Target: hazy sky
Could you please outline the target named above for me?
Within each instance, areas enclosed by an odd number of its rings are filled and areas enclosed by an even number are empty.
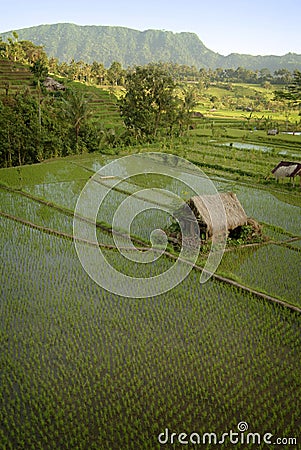
[[[179,32],[183,31],[196,33],[206,46],[210,49],[225,55],[236,52],[257,55],[264,55],[268,54],[281,55],[290,52],[301,53],[301,4],[300,0],[287,0],[282,2],[275,0],[214,0],[153,0],[149,1],[141,0],[50,0],[46,1],[24,0],[1,0],[0,17],[0,34],[5,31],[16,30],[42,24],[60,23],[64,22],[75,23],[79,25],[113,25],[133,28],[138,30],[157,29]]]

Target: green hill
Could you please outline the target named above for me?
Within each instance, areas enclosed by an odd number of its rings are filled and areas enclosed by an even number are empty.
[[[100,123],[106,128],[123,129],[123,122],[121,118],[117,104],[117,98],[113,88],[111,92],[104,87],[96,86],[90,86],[83,83],[77,82],[71,82],[65,78],[64,83],[65,84],[73,89],[74,89],[83,93],[88,100],[89,98],[89,104],[93,113],[91,119],[92,122],[96,123]]]
[[[292,53],[282,56],[257,56],[234,54],[223,56],[207,48],[196,34],[188,32],[174,33],[170,31],[154,30],[140,31],[123,27],[111,26],[80,26],[68,23],[43,25],[17,30],[20,39],[32,41],[35,45],[43,45],[48,56],[56,57],[61,61],[69,62],[73,59],[77,61],[82,60],[88,63],[95,61],[101,62],[108,68],[113,61],[118,61],[125,67],[136,65],[143,65],[150,62],[170,62],[208,68],[236,68],[240,66],[254,70],[259,70],[263,68],[267,68],[272,71],[282,68],[287,68],[288,70],[301,69],[301,55]],[[4,41],[11,36],[11,32],[6,32],[1,34]]]
[[[62,83],[79,91],[82,91],[89,100],[90,105],[93,112],[93,121],[99,121],[106,127],[122,127],[122,123],[116,103],[116,96],[103,88],[94,86],[88,86],[82,83],[76,82],[70,82],[70,80],[64,79],[60,79]],[[36,88],[34,82],[34,76],[27,66],[17,62],[13,62],[6,59],[0,58],[0,97],[9,94],[13,94],[23,90],[25,88],[29,89],[32,94],[36,96]]]
[[[43,45],[48,56],[56,57],[61,61],[69,62],[71,59],[82,60],[88,63],[95,61],[101,61],[107,68],[114,61],[118,61],[125,67],[136,64],[145,64],[151,61],[171,61],[191,65],[202,62],[208,68],[219,55],[207,49],[194,33],[175,33],[167,31],[153,30],[139,31],[123,27],[101,26],[82,26],[66,23],[42,25],[25,29],[17,30],[20,40],[29,40],[38,45]],[[12,32],[2,33],[2,37],[5,41]]]

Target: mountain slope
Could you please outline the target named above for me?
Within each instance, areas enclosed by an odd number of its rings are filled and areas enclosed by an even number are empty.
[[[251,55],[233,53],[225,57],[224,56],[223,64],[219,67],[228,68],[232,68],[243,67],[247,69],[254,70],[259,70],[264,68],[268,68],[272,73],[276,70],[284,68],[293,71],[296,69],[301,70],[301,55],[293,53],[289,53],[285,55],[281,56],[273,55],[267,55],[263,56],[259,55],[255,56]]]
[[[123,27],[101,26],[83,26],[67,23],[58,23],[60,24],[43,25],[17,30],[20,40],[29,40],[38,45],[43,45],[48,56],[56,57],[61,61],[69,62],[73,59],[77,61],[82,60],[88,63],[95,61],[101,62],[108,68],[113,61],[118,61],[125,67],[136,65],[143,65],[149,62],[172,62],[180,64],[193,65],[197,67],[214,68],[220,67],[227,68],[236,68],[240,66],[254,70],[267,68],[272,71],[284,67],[290,70],[301,69],[301,55],[290,53],[283,56],[257,56],[232,54],[225,57],[214,52],[206,47],[196,34],[187,32],[175,33],[170,31],[154,30],[140,31]],[[11,32],[1,33],[4,40],[11,36]]]
[[[218,55],[207,49],[194,33],[181,33],[177,34],[155,30],[139,31],[122,27],[100,26],[82,26],[67,24],[44,25],[18,30],[19,40],[29,40],[38,45],[43,45],[48,56],[53,56],[62,61],[70,62],[71,59],[82,60],[88,63],[95,61],[101,62],[107,67],[114,61],[120,62],[124,67],[137,64],[145,64],[152,61],[170,61],[188,65],[199,64],[209,67]],[[4,40],[12,34],[8,32],[1,35]]]

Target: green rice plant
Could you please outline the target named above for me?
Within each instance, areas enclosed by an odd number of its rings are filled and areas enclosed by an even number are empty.
[[[270,432],[278,436],[297,436],[299,424],[297,412],[300,408],[301,335],[299,314],[280,305],[271,303],[230,284],[213,279],[201,286],[199,270],[192,270],[187,278],[174,289],[159,296],[139,299],[119,297],[105,290],[92,281],[81,266],[72,241],[1,217],[0,252],[1,257],[0,274],[1,373],[0,378],[0,449],[14,448],[143,449],[159,449],[158,435],[167,427],[174,432],[216,432],[221,434],[237,427],[238,422],[246,420],[253,432]],[[31,179],[29,168],[23,190],[63,206],[61,210],[16,193],[1,189],[1,210],[35,223],[70,232],[72,210],[85,181],[102,162],[98,157],[85,155],[85,169],[65,161],[55,167],[60,174],[56,177],[49,164],[40,165]],[[299,289],[299,240],[280,245],[271,244],[250,248],[239,248],[225,254],[220,269],[236,276],[245,284],[297,304]],[[218,189],[236,191],[248,214],[269,224],[266,228],[274,231],[273,239],[280,241],[300,234],[298,224],[300,207],[287,201],[286,194],[278,199],[273,192],[216,178]],[[151,177],[140,177],[120,184],[109,196],[99,212],[98,219],[112,223],[113,212],[129,195],[153,183],[158,187],[165,181]],[[131,263],[117,251],[106,249],[103,253],[117,270],[142,278],[166,270],[174,263],[165,254],[153,266]],[[134,221],[131,231],[147,239],[154,226],[164,226],[168,215],[149,210]],[[97,234],[100,242],[113,243],[112,236],[99,228]],[[175,182],[174,191],[185,200],[191,194]],[[138,197],[137,202],[152,207],[154,203]],[[8,182],[19,187],[15,174]],[[109,190],[109,182],[100,185],[99,189]],[[236,448],[247,449],[243,443]],[[68,169],[75,166],[69,177]],[[73,179],[82,175],[80,182]],[[284,245],[295,246],[295,250]]]
[[[278,200],[272,193],[254,189],[244,189],[238,188],[237,195],[241,202],[244,206],[246,211],[249,216],[254,217],[258,220],[272,225],[280,227],[284,230],[297,236],[301,234],[300,223],[299,225],[300,207]]]
[[[176,430],[185,425],[204,432],[209,428],[222,431],[236,425],[242,417],[252,417],[259,431],[269,427],[275,429],[275,417],[288,417],[291,406],[285,399],[297,388],[298,354],[300,343],[299,322],[296,316],[280,307],[267,304],[237,290],[211,280],[204,286],[199,286],[197,273],[192,272],[188,279],[173,291],[155,299],[126,300],[104,292],[82,272],[69,242],[38,233],[34,234],[39,243],[36,247],[30,229],[18,225],[13,229],[7,227],[6,242],[20,241],[18,249],[6,247],[5,257],[13,274],[13,262],[24,269],[30,259],[33,270],[41,276],[33,277],[26,269],[21,284],[6,271],[10,283],[2,284],[5,301],[2,305],[2,321],[5,328],[14,321],[15,340],[7,347],[3,357],[10,359],[10,364],[5,364],[4,386],[9,386],[12,372],[19,387],[6,396],[4,412],[13,416],[13,430],[19,429],[19,435],[12,435],[12,428],[4,430],[8,440],[16,446],[22,443],[26,446],[30,439],[37,446],[52,446],[55,442],[64,447],[67,439],[74,446],[120,447],[126,441],[128,448],[148,448],[151,441],[156,449],[156,436],[166,426]],[[27,408],[34,403],[34,414],[29,413],[23,423],[18,412]],[[295,419],[283,421],[283,427],[292,433],[296,423]],[[14,391],[22,400],[22,409],[13,408]],[[53,258],[44,258],[43,249],[48,241]],[[95,405],[101,406],[98,421],[100,425],[94,427]],[[64,414],[55,404],[64,405]],[[278,369],[278,363],[282,366],[283,377]],[[19,347],[18,358],[14,356]],[[22,240],[16,239],[20,233]]]
[[[219,269],[221,271],[226,270],[228,274],[234,274],[242,283],[268,293],[274,296],[300,306],[299,284],[300,278],[299,273],[300,257],[299,253],[283,246],[271,244],[259,247],[243,248],[239,248],[225,254]]]

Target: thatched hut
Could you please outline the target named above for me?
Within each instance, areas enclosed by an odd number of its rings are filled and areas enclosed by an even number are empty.
[[[230,192],[212,195],[194,196],[189,199],[186,203],[186,205],[178,210],[175,215],[179,221],[184,230],[190,232],[192,236],[195,232],[195,221],[191,219],[191,209],[198,223],[200,236],[206,239],[225,231],[228,234],[239,227],[247,224],[248,220],[247,216],[242,206],[234,193]]]
[[[277,180],[277,181],[282,178],[288,177],[292,180],[293,178],[293,181],[296,176],[300,176],[300,184],[301,182],[301,163],[296,162],[282,161],[272,170],[272,172]]]
[[[50,77],[46,77],[46,78],[43,84],[45,88],[49,91],[65,91],[66,89],[66,87],[62,84]]]

